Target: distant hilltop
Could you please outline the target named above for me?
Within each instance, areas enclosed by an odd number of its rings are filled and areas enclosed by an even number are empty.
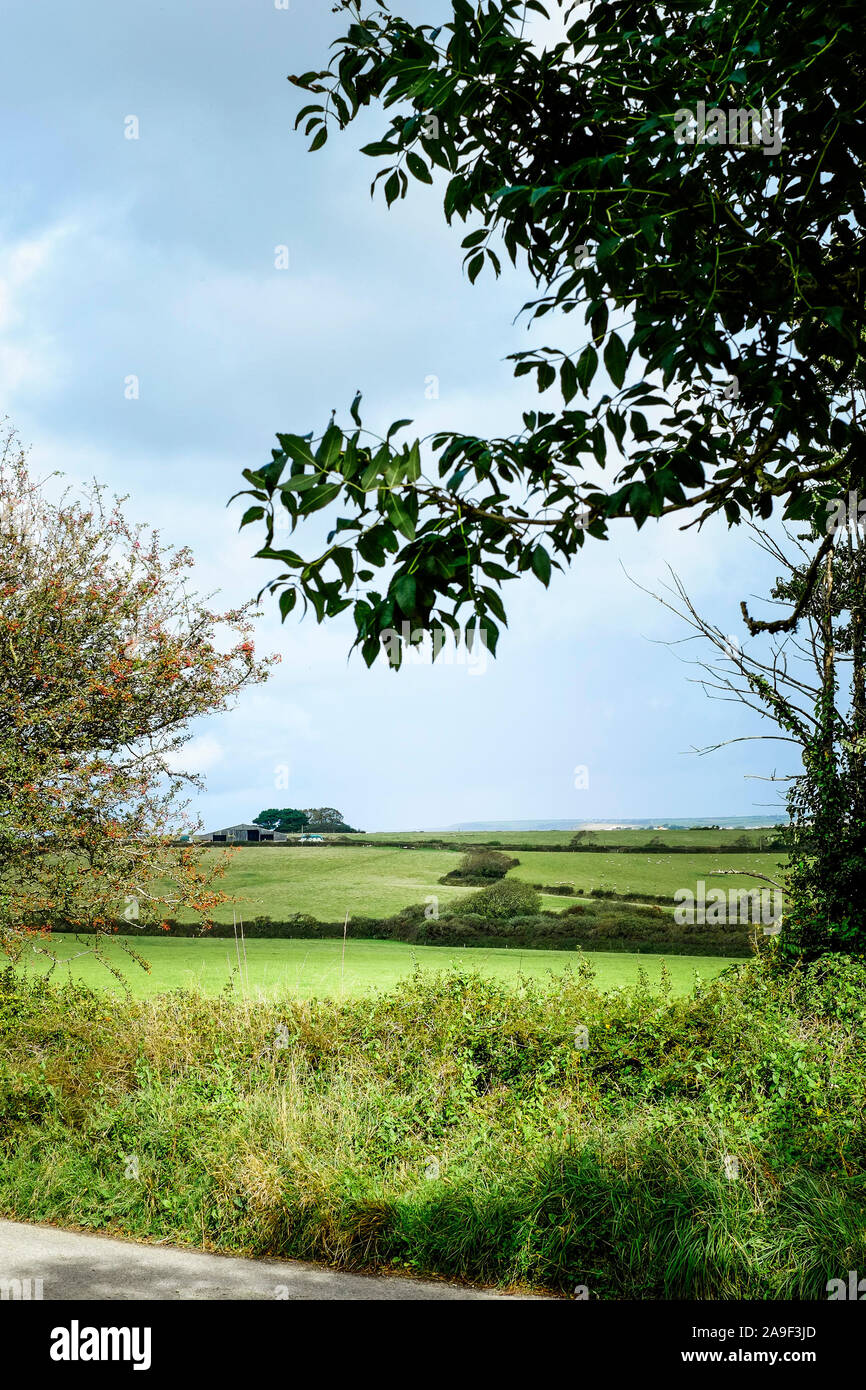
[[[765,816],[728,816],[712,815],[697,818],[691,817],[591,820],[527,820],[464,822],[442,827],[434,827],[435,831],[462,832],[512,831],[557,831],[635,829],[673,830],[706,827],[725,829],[763,829],[787,822],[787,818],[781,811],[774,820]]]

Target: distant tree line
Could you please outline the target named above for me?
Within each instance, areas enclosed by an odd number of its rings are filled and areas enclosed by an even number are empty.
[[[355,833],[354,828],[346,823],[341,812],[331,806],[305,809],[285,808],[270,808],[262,811],[254,818],[253,823],[262,827],[284,833]]]

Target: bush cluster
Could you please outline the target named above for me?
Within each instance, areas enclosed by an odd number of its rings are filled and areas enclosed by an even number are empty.
[[[541,904],[540,897],[534,886],[520,879],[502,879],[479,891],[471,893],[451,909],[456,916],[474,915],[495,921],[511,918],[518,915],[532,915],[540,912]]]
[[[472,849],[462,856],[458,868],[449,872],[439,879],[439,883],[467,886],[485,886],[493,882],[503,879],[508,871],[519,864],[520,860],[494,850],[483,849],[477,850]]]
[[[664,954],[750,956],[753,947],[751,929],[745,925],[719,926],[675,923],[673,915],[656,905],[623,904],[589,897],[559,913],[541,911],[537,891],[520,880],[503,880],[432,917],[423,905],[411,905],[390,918],[351,917],[345,932],[350,939],[381,939],[425,945],[497,947],[515,945],[523,949],[578,949]],[[300,912],[281,922],[262,915],[242,924],[247,938],[296,939],[330,939],[343,937],[344,921],[324,922]],[[169,922],[168,931],[152,923],[134,933],[135,937],[156,936],[235,938],[233,924],[215,923],[206,933],[196,924]],[[117,929],[133,935],[126,923]]]

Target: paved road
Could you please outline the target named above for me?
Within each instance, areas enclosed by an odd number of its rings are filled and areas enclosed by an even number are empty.
[[[311,1301],[499,1299],[510,1296],[446,1283],[418,1281],[406,1278],[345,1273],[294,1261],[239,1258],[68,1231],[46,1226],[0,1221],[0,1298],[20,1296],[16,1286],[9,1287],[1,1281],[42,1279],[42,1297],[46,1300],[274,1300]]]

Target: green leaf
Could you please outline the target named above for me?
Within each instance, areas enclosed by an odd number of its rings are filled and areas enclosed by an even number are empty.
[[[420,443],[416,440],[412,445],[406,462],[405,475],[408,481],[416,482],[421,472]]]
[[[542,392],[546,391],[552,385],[556,379],[556,371],[553,365],[548,362],[540,362],[537,368],[537,376],[538,390]]]
[[[418,154],[413,151],[409,151],[406,156],[406,163],[411,173],[420,181],[427,184],[432,184],[433,180],[428,167],[424,161]]]
[[[578,379],[575,365],[570,358],[566,357],[561,364],[560,373],[560,380],[564,402],[569,403],[578,392]]]
[[[316,454],[316,461],[322,471],[327,471],[332,467],[339,455],[343,439],[342,432],[333,422],[325,431]]]
[[[586,394],[597,369],[598,363],[598,355],[594,347],[590,343],[582,351],[576,365],[577,377],[582,391]]]
[[[390,155],[399,153],[399,146],[387,141],[378,141],[361,147],[361,153],[371,156]]]
[[[412,495],[402,496],[396,493],[391,493],[386,496],[385,504],[388,516],[395,527],[409,540],[414,540],[416,527],[412,512],[412,501],[415,501],[415,513],[417,517],[417,501]]]
[[[354,562],[352,553],[347,547],[340,547],[333,550],[331,557],[339,569],[344,588],[349,589],[352,585],[354,578]]]
[[[410,615],[415,612],[416,588],[416,580],[413,574],[397,576],[392,586],[392,592],[400,608],[405,614]]]
[[[300,494],[311,492],[321,485],[321,476],[317,473],[298,474],[291,477],[282,484],[279,491],[287,506],[291,507],[290,494],[294,492]]]
[[[358,481],[356,485],[362,492],[366,492],[379,488],[382,477],[382,470],[378,454],[370,462]]]
[[[815,502],[807,493],[794,497],[788,503],[785,509],[784,516],[786,520],[805,521],[811,520],[815,509]]]
[[[617,410],[610,408],[607,413],[607,424],[614,438],[618,448],[621,450],[623,445],[626,426],[626,421],[622,414]]]
[[[501,188],[492,195],[492,201],[517,193],[527,192],[529,185],[513,185]]]
[[[342,489],[342,483],[324,483],[312,488],[302,494],[301,511],[304,515],[308,515],[330,504],[340,493]]]
[[[284,452],[295,462],[301,464],[305,467],[315,468],[316,461],[311,451],[309,441],[297,435],[283,434],[278,434],[277,438]]]
[[[531,566],[534,573],[544,585],[548,586],[551,574],[551,563],[550,558],[545,549],[539,545],[535,545],[531,553]]]
[[[612,332],[604,349],[604,361],[607,372],[614,384],[619,388],[623,386],[627,362],[627,355],[625,346],[617,333]]]
[[[410,419],[401,419],[392,423],[387,433],[386,438],[388,440],[402,429],[407,427],[414,422]]]
[[[642,483],[636,483],[629,490],[628,496],[629,510],[639,530],[649,514],[652,502],[652,495],[648,487]]]

